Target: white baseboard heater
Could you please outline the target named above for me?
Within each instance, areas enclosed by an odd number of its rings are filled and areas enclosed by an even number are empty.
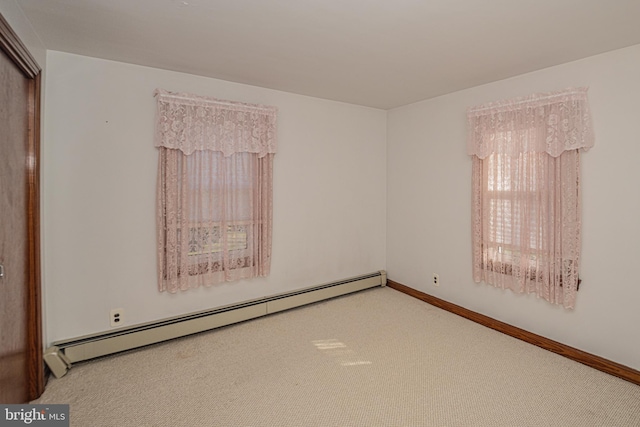
[[[53,374],[58,378],[64,376],[74,363],[80,362],[193,334],[244,321],[320,301],[378,286],[385,286],[387,280],[385,270],[374,273],[302,289],[295,291],[214,309],[118,329],[112,331],[85,336],[73,339],[55,342],[45,351],[44,359]]]

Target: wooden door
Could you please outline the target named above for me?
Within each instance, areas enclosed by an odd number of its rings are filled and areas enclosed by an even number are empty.
[[[40,304],[39,203],[39,123],[40,69],[0,14],[0,105],[0,265],[2,265],[0,281],[0,403],[23,403],[36,398],[42,393],[44,382]]]

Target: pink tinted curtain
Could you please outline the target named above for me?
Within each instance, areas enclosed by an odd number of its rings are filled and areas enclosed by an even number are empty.
[[[473,275],[475,282],[482,281],[504,289],[535,294],[552,303],[573,309],[577,290],[581,245],[580,166],[579,149],[586,150],[595,145],[587,97],[585,88],[580,88],[494,103],[468,109],[468,154],[473,155],[472,220]]]
[[[159,149],[157,198],[158,282],[159,290],[173,292],[230,281],[268,275],[270,271],[272,228],[272,181],[273,161],[276,145],[276,109],[272,107],[223,101],[186,94],[176,94],[158,90],[156,94],[157,102],[156,145]]]

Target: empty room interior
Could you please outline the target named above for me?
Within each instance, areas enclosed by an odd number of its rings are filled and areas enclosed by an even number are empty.
[[[640,283],[635,268],[640,262],[640,137],[640,25],[640,2],[630,0],[416,1],[46,0],[0,0],[1,27],[33,63],[40,95],[35,118],[37,182],[33,267],[30,322],[36,322],[35,377],[25,397],[0,403],[69,404],[71,425],[640,425]],[[188,218],[192,240],[209,239],[183,257],[218,261],[172,271],[169,223],[176,222],[163,192],[173,171],[186,182],[192,153],[217,152],[220,166],[230,157],[203,137],[192,150],[172,145],[182,134],[218,135],[218,119],[188,117],[170,121],[192,106],[195,112],[221,110],[220,139],[232,134],[264,146],[222,141],[259,171],[240,182],[259,182],[252,220],[227,226],[226,218],[205,231]],[[550,159],[558,193],[548,208],[534,207],[536,218],[553,215],[556,225],[547,227],[547,219],[510,220],[528,205],[503,213],[493,207],[519,203],[503,196],[525,173],[492,172],[494,163],[524,164],[529,154],[496,154],[499,148],[514,143],[543,146],[539,158]],[[216,188],[238,177],[228,170],[208,184]],[[170,173],[168,155],[175,150],[186,160]],[[576,162],[567,180],[565,152]],[[99,341],[102,350],[72,350]],[[115,397],[120,389],[137,397]],[[148,403],[150,415],[137,413]]]

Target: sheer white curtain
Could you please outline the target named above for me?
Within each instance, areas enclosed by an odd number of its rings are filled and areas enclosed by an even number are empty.
[[[586,87],[481,105],[468,109],[468,154],[473,155],[472,170],[472,226],[473,276],[476,283],[481,281],[518,292],[534,293],[548,301],[569,308],[574,307],[579,278],[581,238],[580,149],[586,150],[594,145],[594,141]]]
[[[158,290],[172,292],[229,281],[268,275],[270,271],[272,228],[272,181],[273,161],[276,145],[276,128],[277,110],[272,107],[226,101],[186,94],[178,94],[156,90],[157,110],[156,145],[159,149],[157,197]]]

